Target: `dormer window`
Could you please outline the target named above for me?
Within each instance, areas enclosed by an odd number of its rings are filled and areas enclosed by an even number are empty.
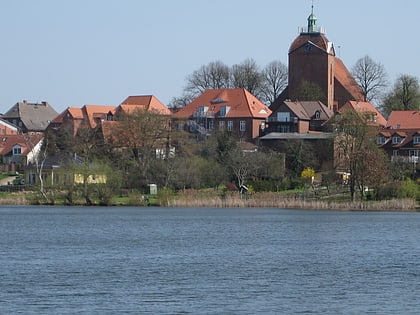
[[[320,111],[316,111],[315,114],[315,119],[320,119]]]
[[[225,117],[229,111],[230,109],[230,107],[228,106],[222,106],[220,107],[219,116],[221,117]]]
[[[13,155],[21,155],[22,150],[20,146],[18,145],[17,145],[13,147]]]
[[[206,114],[208,110],[208,106],[199,106],[198,109],[198,113],[199,117],[204,117]]]
[[[377,140],[377,144],[381,144],[379,145],[385,144],[386,140],[386,139],[385,137],[381,135],[382,136],[378,136]]]
[[[399,136],[393,136],[392,139],[392,144],[400,144],[402,142],[402,138]]]
[[[413,138],[413,143],[416,144],[420,144],[420,135],[415,135]]]

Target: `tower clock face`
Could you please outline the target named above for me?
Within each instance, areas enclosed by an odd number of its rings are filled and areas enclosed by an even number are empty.
[[[304,51],[307,53],[311,52],[312,48],[312,45],[310,43],[306,43],[304,47]]]

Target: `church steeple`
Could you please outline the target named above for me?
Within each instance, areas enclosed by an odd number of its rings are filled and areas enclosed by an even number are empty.
[[[308,26],[307,31],[308,33],[312,33],[317,32],[316,22],[317,20],[316,16],[314,14],[314,7],[313,2],[312,0],[311,13],[307,19],[308,21]]]

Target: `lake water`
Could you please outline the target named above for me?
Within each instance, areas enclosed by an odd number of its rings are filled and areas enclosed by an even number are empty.
[[[285,210],[277,209],[194,209],[134,208],[4,207],[0,208],[0,312],[4,314],[283,314],[420,314],[420,213],[381,213]]]

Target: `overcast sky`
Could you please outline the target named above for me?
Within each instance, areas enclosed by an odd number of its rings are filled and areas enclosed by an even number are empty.
[[[281,1],[277,0],[50,0],[2,0],[0,4],[0,36],[1,40],[0,69],[0,114],[19,101],[39,102],[48,101],[59,113],[69,106],[81,107],[85,104],[117,105],[129,95],[154,95],[167,105],[173,97],[181,96],[186,76],[203,65],[219,60],[230,66],[252,57],[261,68],[273,60],[279,60],[286,64],[290,44],[298,34],[299,27],[306,26],[312,0]],[[402,73],[420,77],[419,56],[420,51],[419,28],[420,0],[391,1],[363,0],[342,1],[332,0],[314,0],[314,13],[318,19],[317,25],[325,28],[328,39],[334,43],[337,54],[350,69],[359,58],[368,55],[374,60],[383,64],[392,83]]]

